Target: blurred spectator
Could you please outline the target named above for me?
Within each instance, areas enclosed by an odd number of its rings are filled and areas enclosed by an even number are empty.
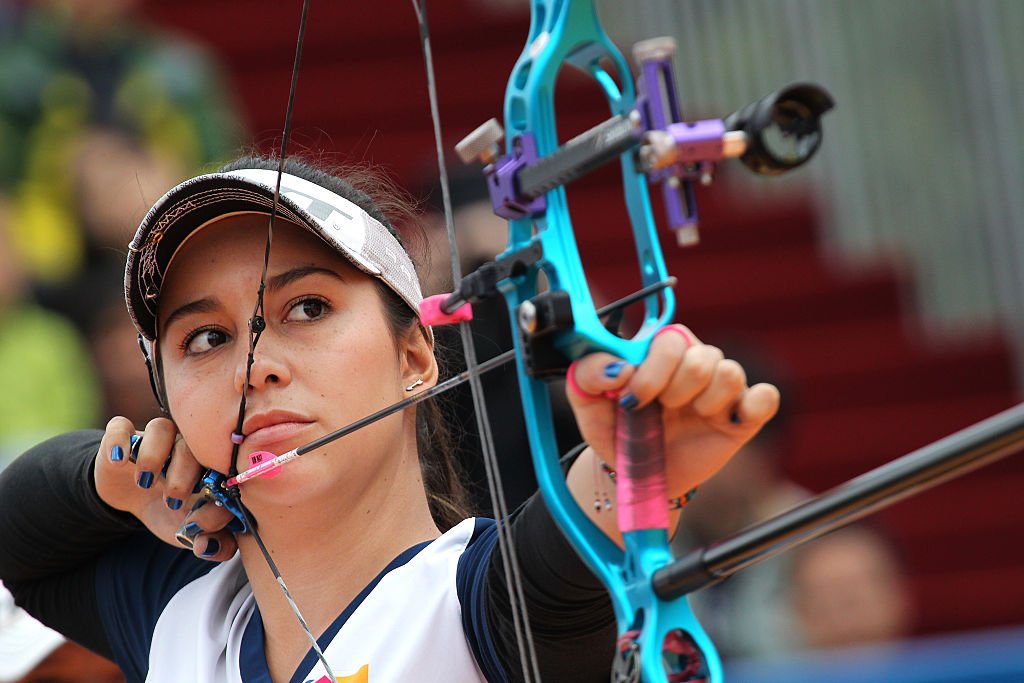
[[[94,126],[81,131],[62,175],[68,178],[71,191],[68,206],[81,234],[83,253],[78,267],[59,281],[36,283],[36,296],[41,304],[64,315],[75,323],[84,334],[91,335],[101,311],[111,299],[122,297],[124,260],[128,244],[137,226],[150,206],[169,188],[185,177],[185,169],[180,160],[147,150],[140,140],[125,131]]]
[[[913,618],[913,608],[897,551],[882,533],[865,524],[842,528],[794,551],[791,589],[798,628],[803,646],[814,648],[830,648],[870,644],[901,638],[909,634]]]
[[[67,169],[81,134],[95,126],[134,131],[147,153],[179,160],[186,169],[229,155],[237,145],[240,131],[220,78],[207,56],[188,42],[160,34],[136,16],[136,0],[40,0],[19,5],[2,17],[4,34],[0,51],[0,184],[13,184],[18,222],[13,240],[33,279],[60,280],[77,270],[86,252],[72,201],[74,190]]]
[[[124,415],[140,426],[159,414],[138,348],[137,335],[123,307],[123,266],[127,245],[135,228],[154,201],[183,177],[184,170],[178,161],[151,152],[125,131],[98,127],[83,130],[68,160],[69,167],[65,173],[74,192],[69,205],[82,232],[84,255],[78,268],[60,281],[34,283],[33,294],[38,303],[70,320],[88,340],[102,390],[103,404],[96,407],[102,416]]]
[[[99,392],[88,354],[79,335],[64,319],[37,306],[29,298],[18,261],[6,244],[9,216],[6,202],[0,197],[0,374],[4,379],[4,390],[0,392],[0,468],[27,448],[50,436],[73,429],[92,426],[96,424]]]
[[[38,622],[14,604],[13,596],[0,584],[0,683],[122,683],[125,679],[117,667],[111,662],[70,641]]]

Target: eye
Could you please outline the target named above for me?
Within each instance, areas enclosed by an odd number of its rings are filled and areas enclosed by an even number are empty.
[[[330,308],[326,301],[315,297],[308,297],[296,301],[289,309],[286,317],[286,321],[293,322],[307,322],[316,320],[321,318],[329,312]]]
[[[187,355],[199,355],[210,351],[214,348],[228,342],[229,336],[222,330],[214,328],[201,328],[189,334],[185,339],[182,345],[183,349]]]

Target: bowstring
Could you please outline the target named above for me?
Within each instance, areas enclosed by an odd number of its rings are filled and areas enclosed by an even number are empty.
[[[264,299],[269,262],[272,249],[274,225],[280,204],[280,190],[291,130],[292,117],[306,29],[310,0],[304,0],[302,7],[281,141],[273,203],[268,222],[268,228],[260,281],[252,316],[249,321],[249,350],[246,362],[245,382],[242,389],[235,434],[242,435],[247,399],[256,347],[266,326]],[[277,565],[259,533],[254,518],[242,501],[238,486],[228,488],[228,493],[238,506],[244,518],[248,529],[260,550],[284,596],[323,667],[332,681],[337,679],[316,639],[287,586]],[[242,439],[233,439],[229,477],[237,476],[237,460]]]
[[[498,534],[498,543],[513,620],[517,644],[524,680],[528,683],[532,680],[540,682],[539,667],[528,616],[517,555],[508,524],[508,508],[482,386],[472,331],[468,321],[461,321],[458,326],[462,343],[482,450],[492,507]],[[426,13],[426,0],[411,0],[417,17],[424,59],[444,212],[451,264],[453,292],[463,280],[455,233],[448,178],[443,146],[435,76]]]

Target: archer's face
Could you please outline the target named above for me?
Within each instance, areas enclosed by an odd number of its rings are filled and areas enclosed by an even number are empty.
[[[405,342],[397,342],[386,321],[383,305],[373,281],[308,231],[281,220],[275,226],[264,301],[266,328],[257,345],[249,383],[239,470],[247,469],[250,452],[284,453],[403,398],[409,375]],[[201,465],[227,472],[249,349],[248,321],[253,314],[263,263],[267,229],[265,216],[241,215],[207,226],[190,238],[174,258],[163,288],[159,309],[160,352],[171,416]],[[385,465],[389,453],[401,453],[410,417],[399,414],[322,448],[286,466],[280,476],[244,484],[247,495],[336,480],[341,472],[351,485],[368,482]]]

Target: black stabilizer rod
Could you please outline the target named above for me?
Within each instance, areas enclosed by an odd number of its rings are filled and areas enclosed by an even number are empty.
[[[784,513],[734,534],[703,548],[696,549],[656,571],[652,579],[654,592],[662,599],[670,600],[720,581],[741,570],[807,542],[889,506],[905,498],[1024,450],[1024,402],[1014,407],[868,472],[817,496]]]
[[[583,176],[626,151],[639,145],[644,131],[638,117],[625,114],[615,116],[566,142],[556,151],[523,168],[518,175],[519,194],[523,197],[532,200],[559,186],[563,186]]]

